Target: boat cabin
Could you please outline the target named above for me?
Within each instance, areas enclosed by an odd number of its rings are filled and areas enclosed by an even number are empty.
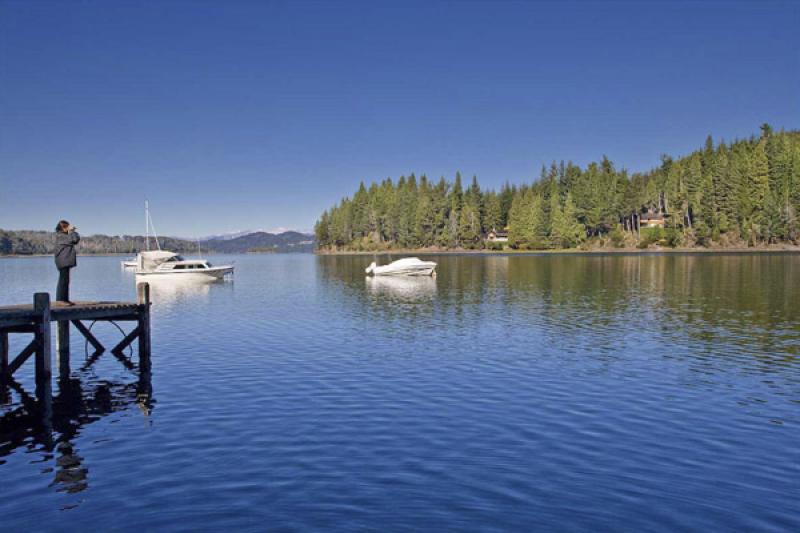
[[[207,269],[211,266],[206,260],[189,260],[179,259],[178,257],[167,260],[158,267],[159,270],[202,270]]]

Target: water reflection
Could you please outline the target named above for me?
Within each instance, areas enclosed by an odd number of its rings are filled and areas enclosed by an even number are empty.
[[[232,287],[233,280],[219,280],[207,278],[156,277],[136,278],[136,282],[147,281],[150,285],[151,300],[157,304],[171,305],[176,303],[188,301],[207,302],[213,288]]]
[[[691,359],[695,371],[708,372],[709,358],[717,358],[716,373],[732,367],[741,372],[774,372],[783,366],[796,364],[800,349],[800,257],[796,254],[751,254],[573,255],[507,256],[445,255],[427,257],[438,262],[438,278],[429,285],[417,285],[417,280],[405,278],[376,278],[363,283],[363,267],[374,259],[370,256],[318,256],[318,272],[330,290],[340,291],[346,304],[366,308],[384,318],[412,320],[417,328],[466,330],[501,336],[510,349],[525,338],[543,348],[549,348],[560,357],[577,357],[590,352],[607,361],[648,356],[652,346],[673,346],[673,350],[660,350],[653,355]],[[390,305],[399,301],[425,302],[410,314],[403,307]]]
[[[397,302],[406,303],[415,303],[432,299],[436,294],[436,279],[430,276],[415,276],[411,277],[389,276],[368,276],[366,279],[366,287],[373,296],[389,298]]]
[[[88,489],[90,468],[85,458],[78,453],[76,442],[85,427],[113,413],[124,411],[136,406],[147,417],[153,406],[151,376],[149,372],[137,370],[124,356],[108,353],[92,355],[80,370],[69,377],[58,381],[58,394],[54,395],[50,405],[43,404],[30,395],[13,377],[0,385],[0,464],[4,462],[2,458],[10,455],[20,448],[41,457],[32,463],[48,465],[41,472],[54,476],[51,485],[57,492],[76,493]],[[103,356],[116,357],[135,370],[136,380],[116,379],[112,380],[98,379],[93,375],[93,367]]]

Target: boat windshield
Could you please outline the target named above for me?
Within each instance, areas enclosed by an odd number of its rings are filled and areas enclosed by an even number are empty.
[[[169,262],[182,261],[184,261],[184,259],[183,257],[179,255],[176,255],[172,257],[166,260]]]

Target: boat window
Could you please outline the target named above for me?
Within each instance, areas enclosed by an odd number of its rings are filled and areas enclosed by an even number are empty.
[[[186,265],[178,264],[173,266],[173,269],[185,269],[186,267]]]

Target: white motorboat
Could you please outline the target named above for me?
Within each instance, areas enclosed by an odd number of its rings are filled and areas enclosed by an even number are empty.
[[[137,264],[138,264],[136,259],[132,259],[134,260],[125,260],[121,261],[121,263],[122,267],[127,269],[130,268],[136,268]]]
[[[371,274],[375,276],[428,276],[435,275],[436,262],[428,261],[423,261],[416,257],[410,257],[397,260],[387,265],[379,266],[373,261],[365,271],[367,274]]]
[[[204,259],[185,259],[176,253],[159,250],[157,251],[146,251],[140,252],[136,269],[136,277],[149,277],[153,278],[170,277],[178,277],[182,279],[213,280],[223,279],[226,275],[234,273],[234,265],[215,266]]]

